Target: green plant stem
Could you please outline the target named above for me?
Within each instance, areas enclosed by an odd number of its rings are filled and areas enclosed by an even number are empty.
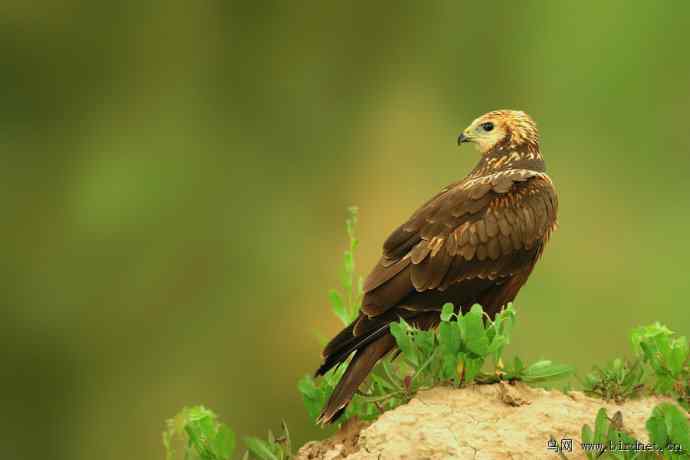
[[[384,371],[389,380],[393,386],[395,386],[398,390],[403,391],[404,391],[404,386],[398,383],[398,380],[394,377],[394,373],[392,371],[389,367],[389,362],[386,360],[382,360]]]
[[[419,375],[421,375],[422,371],[432,362],[436,355],[439,349],[437,347],[432,353],[428,359],[423,363],[415,373],[411,379],[411,383],[413,383]]]

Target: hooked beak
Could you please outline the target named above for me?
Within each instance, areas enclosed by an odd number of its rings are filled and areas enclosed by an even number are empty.
[[[457,141],[458,145],[461,145],[463,143],[465,143],[470,142],[470,138],[464,132],[460,134]]]

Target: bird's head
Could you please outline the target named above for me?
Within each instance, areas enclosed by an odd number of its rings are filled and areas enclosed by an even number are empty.
[[[458,139],[458,145],[465,143],[474,143],[483,155],[500,148],[514,151],[518,150],[538,152],[539,136],[535,122],[525,112],[513,110],[496,110],[485,114],[474,120],[460,135]]]

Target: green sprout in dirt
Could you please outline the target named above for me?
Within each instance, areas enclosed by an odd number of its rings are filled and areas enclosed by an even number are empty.
[[[167,428],[163,434],[163,442],[166,453],[166,460],[228,460],[232,458],[236,447],[235,435],[229,427],[220,421],[215,413],[203,406],[185,407],[180,413],[166,422]],[[285,423],[282,422],[283,434],[276,438],[269,429],[267,440],[247,436],[244,440],[247,449],[242,459],[273,460],[288,460],[292,458],[292,449],[289,432]]]
[[[644,368],[640,360],[636,360],[631,363],[617,358],[606,366],[602,368],[595,366],[591,372],[587,374],[582,382],[584,392],[591,396],[596,396],[608,401],[610,400],[620,403],[630,398],[637,396],[643,390],[645,373]]]
[[[652,370],[655,378],[653,389],[655,393],[674,397],[686,410],[690,410],[690,347],[687,339],[672,332],[666,326],[656,323],[652,325],[637,328],[631,332],[631,341],[636,353]]]
[[[673,404],[669,403],[662,403],[653,409],[651,417],[647,420],[646,425],[650,442],[669,451],[669,456],[673,459],[681,459],[690,460],[690,426],[687,416]]]
[[[355,228],[357,224],[358,208],[354,206],[348,207],[348,217],[346,220],[346,229],[348,236],[349,244],[348,248],[344,251],[343,260],[343,270],[341,274],[341,282],[342,292],[334,289],[329,291],[329,298],[332,310],[341,321],[346,326],[356,319],[358,315],[363,293],[363,280],[361,276],[357,277],[355,269],[355,258],[354,254],[359,242],[355,233]]]
[[[686,460],[690,459],[686,446],[690,445],[690,429],[687,418],[675,405],[668,403],[663,403],[655,407],[647,421],[646,426],[649,438],[649,443],[643,443],[633,437],[624,427],[622,412],[616,412],[613,418],[609,418],[605,409],[601,408],[598,412],[593,429],[588,425],[583,426],[581,434],[582,442],[581,446],[589,460],[600,459],[630,460],[659,459]],[[651,446],[650,450],[645,449],[647,445]]]
[[[685,337],[679,337],[665,326],[657,323],[637,328],[631,332],[631,342],[638,358],[631,365],[617,358],[604,369],[595,368],[585,379],[583,383],[585,391],[591,394],[619,402],[639,395],[643,392],[670,396],[676,399],[681,406],[687,410],[690,399],[689,382],[690,376],[688,342]],[[650,442],[655,446],[656,451],[652,453],[601,447],[597,453],[588,452],[588,458],[642,459],[653,458],[690,459],[690,427],[686,413],[672,403],[663,403],[655,407],[646,424]],[[594,431],[586,424],[582,431],[582,442],[603,446],[629,445],[634,442],[627,433],[621,431],[622,424],[610,424],[603,408],[597,417]]]
[[[245,453],[243,459],[246,460],[255,458],[259,460],[288,460],[292,458],[292,448],[290,435],[286,424],[283,420],[282,426],[283,433],[277,438],[270,429],[268,432],[267,439],[265,440],[253,437],[245,437],[244,442],[248,450]]]
[[[594,430],[588,425],[584,425],[581,432],[582,446],[589,460],[598,459],[611,459],[628,460],[639,459],[639,454],[633,451],[628,451],[617,447],[634,445],[638,442],[624,429],[622,414],[621,412],[616,412],[613,418],[609,418],[606,410],[602,407],[597,414],[594,426]]]
[[[346,221],[346,229],[348,237],[348,247],[344,252],[341,276],[341,290],[330,289],[328,296],[331,308],[334,313],[340,320],[345,327],[357,318],[363,294],[363,281],[361,277],[356,275],[355,264],[355,251],[358,245],[358,240],[355,233],[357,218],[358,208],[353,206],[348,208],[348,217]],[[318,380],[308,374],[298,381],[298,389],[301,394],[308,413],[312,420],[316,420],[333,390],[346,370],[346,366],[339,366],[329,371]],[[354,415],[363,420],[370,420],[378,416],[383,409],[382,405],[363,400],[359,395],[355,395],[341,420],[342,423]],[[384,386],[382,379],[369,380],[368,394],[376,398],[383,397],[393,389]],[[398,402],[389,400],[387,408],[393,407]]]
[[[690,347],[686,338],[677,335],[665,326],[658,323],[636,328],[631,333],[630,338],[636,357],[631,361],[616,359],[604,368],[594,367],[582,382],[585,393],[617,402],[636,397],[643,393],[670,396],[676,399],[685,410],[690,410]]]
[[[483,383],[493,383],[503,380],[511,381],[520,380],[530,383],[536,383],[563,378],[572,372],[572,367],[556,364],[547,360],[539,361],[525,368],[520,359],[516,358],[512,367],[503,369],[502,356],[504,348],[510,341],[510,335],[516,319],[516,312],[510,305],[502,311],[492,320],[484,313],[480,305],[474,305],[466,314],[456,314],[452,304],[448,303],[443,306],[441,314],[441,323],[437,331],[422,331],[411,326],[402,320],[391,325],[391,330],[402,353],[406,365],[412,372],[409,376],[413,384],[418,380],[421,386],[428,386],[449,381],[457,386],[472,382]],[[494,371],[483,372],[488,359],[492,361]]]
[[[203,406],[196,406],[183,409],[179,414],[166,422],[167,428],[163,435],[163,442],[166,452],[166,460],[173,460],[179,458],[186,460],[227,460],[231,458],[235,448],[235,435],[228,426],[218,421],[216,414]],[[182,444],[183,450],[183,457],[177,457],[176,444]]]

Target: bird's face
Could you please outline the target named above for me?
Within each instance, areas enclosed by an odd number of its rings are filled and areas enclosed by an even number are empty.
[[[458,145],[465,143],[472,143],[476,145],[480,153],[484,154],[490,151],[499,144],[505,144],[514,146],[522,142],[538,142],[538,137],[536,126],[530,117],[522,111],[506,110],[499,110],[487,113],[474,120],[460,135],[458,139]]]

